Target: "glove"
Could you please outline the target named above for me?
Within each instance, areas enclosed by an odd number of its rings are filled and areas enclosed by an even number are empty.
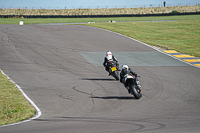
[[[137,73],[132,74],[136,77],[137,77]]]

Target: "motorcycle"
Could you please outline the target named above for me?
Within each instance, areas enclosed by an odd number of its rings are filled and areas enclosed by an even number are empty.
[[[141,86],[139,81],[137,77],[138,77],[140,76],[135,76],[135,77],[131,75],[127,74],[126,73],[124,81],[127,86],[128,84],[128,88],[127,88],[130,94],[131,93],[136,99],[140,99],[142,96],[141,90]]]
[[[116,66],[116,61],[109,61],[108,64],[109,68],[108,72],[109,70],[109,75],[111,75],[117,80],[119,80],[119,73]]]

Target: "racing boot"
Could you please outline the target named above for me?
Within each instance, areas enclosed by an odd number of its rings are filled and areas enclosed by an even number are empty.
[[[128,86],[125,86],[125,87],[128,91],[130,95],[130,90]]]
[[[130,90],[131,89],[128,89],[129,95],[131,93]]]

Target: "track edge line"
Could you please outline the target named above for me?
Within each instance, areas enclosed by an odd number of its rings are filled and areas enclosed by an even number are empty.
[[[19,85],[14,82],[9,76],[8,78],[8,74],[7,76],[0,68],[0,70],[2,73],[3,74],[10,80],[11,80],[12,84],[13,82],[17,88],[21,91],[23,95],[32,105],[36,110],[37,111],[36,115],[32,116],[34,117],[29,118],[26,120],[25,120],[18,122],[5,125],[1,125],[0,128],[3,127],[15,125],[23,123],[28,122],[35,119],[39,118],[42,114],[42,113],[38,107],[36,105],[24,92]]]

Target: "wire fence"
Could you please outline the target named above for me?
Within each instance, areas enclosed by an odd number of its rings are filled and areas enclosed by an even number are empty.
[[[200,5],[200,3],[175,3],[169,4],[171,3],[165,3],[167,4],[161,3],[163,4],[151,4],[135,5],[115,5],[105,6],[107,5],[103,6],[66,6],[68,5],[64,6],[63,5],[61,6],[33,6],[35,7],[31,6],[1,6],[0,4],[0,9],[58,9],[56,10],[63,9],[111,9],[116,8],[114,9],[121,8],[141,8],[158,7],[165,7],[182,6],[187,6]]]
[[[200,12],[200,7],[198,3],[194,4],[190,3],[187,4],[177,4],[176,6],[168,5],[161,5],[161,4],[157,6],[153,5],[151,5],[148,7],[144,5],[139,7],[137,6],[132,7],[134,6],[129,7],[129,6],[120,7],[116,6],[113,8],[106,7],[104,8],[96,7],[98,8],[81,8],[83,7],[75,8],[70,8],[72,9],[65,7],[64,9],[60,9],[58,6],[56,9],[50,8],[50,7],[46,9],[42,7],[38,9],[34,8],[30,9],[17,7],[18,8],[13,8],[3,9],[5,8],[0,9],[0,18],[52,18],[56,18],[61,17],[59,18],[64,18],[75,17],[73,18],[80,17],[121,17],[142,16],[148,16],[169,15],[176,15],[174,14],[180,15],[195,14],[199,14]]]

